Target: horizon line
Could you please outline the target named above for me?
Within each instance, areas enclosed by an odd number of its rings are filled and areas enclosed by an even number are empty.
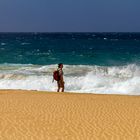
[[[0,34],[3,33],[35,33],[33,34],[42,33],[140,33],[140,31],[138,32],[122,32],[124,31],[120,32],[121,31],[117,32],[109,32],[111,31],[106,32],[102,31],[104,32],[45,32],[37,31],[39,32],[34,31],[36,32],[32,32],[28,31],[30,32],[24,31],[19,32],[15,31],[17,32],[10,31],[6,32],[8,31],[4,32],[0,32]]]

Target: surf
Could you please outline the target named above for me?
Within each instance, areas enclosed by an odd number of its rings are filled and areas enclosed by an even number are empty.
[[[65,91],[69,92],[88,93],[119,94],[136,95],[140,95],[140,87],[139,89],[140,81],[140,66],[139,66],[135,64],[130,64],[132,65],[118,66],[113,66],[81,65],[64,65],[64,69],[65,87]],[[53,71],[57,68],[57,64],[53,65],[35,65],[29,64],[25,65],[19,64],[1,64],[0,67],[0,89],[24,89],[29,90],[50,91],[56,91],[57,86],[56,82],[52,83],[52,75]]]

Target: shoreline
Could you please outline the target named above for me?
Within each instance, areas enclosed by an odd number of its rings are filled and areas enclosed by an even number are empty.
[[[45,91],[41,90],[43,91],[39,90],[30,90],[16,89],[0,89],[0,93],[2,90],[2,92],[6,92],[10,91],[15,92],[13,91],[17,92],[18,91],[23,92],[27,92],[31,93],[29,92],[35,93],[33,92],[37,93],[52,94],[66,94],[79,95],[79,94],[82,95],[80,94],[84,95],[82,94],[87,95],[97,95],[112,96],[140,96],[140,95],[135,94],[137,95],[131,94],[126,94],[118,93],[120,94],[116,93],[91,93],[77,92],[63,92],[49,91]]]
[[[77,140],[96,139],[98,140],[103,139],[107,140],[112,139],[114,140],[119,139],[124,139],[131,140],[140,139],[140,96],[111,94],[98,94],[84,93],[86,94],[78,93],[62,93],[41,91],[29,90],[0,90],[0,123],[0,139],[4,140],[7,139],[34,139],[47,140],[51,139],[55,140],[62,139],[66,140],[72,139]]]

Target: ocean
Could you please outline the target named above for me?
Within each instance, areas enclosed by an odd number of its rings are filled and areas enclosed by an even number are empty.
[[[0,89],[24,89],[28,90],[51,91],[56,91],[57,87],[56,82],[52,82],[53,77],[52,76],[53,71],[57,68],[57,63],[64,63],[64,69],[65,91],[70,92],[87,93],[110,94],[140,95],[140,33],[118,33],[113,33],[0,33]]]

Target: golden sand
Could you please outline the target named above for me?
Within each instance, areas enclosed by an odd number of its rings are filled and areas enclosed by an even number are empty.
[[[63,93],[53,93],[30,91],[22,91],[2,90],[0,93],[0,140],[140,140],[140,96],[132,96],[110,95],[103,95],[85,94]]]

